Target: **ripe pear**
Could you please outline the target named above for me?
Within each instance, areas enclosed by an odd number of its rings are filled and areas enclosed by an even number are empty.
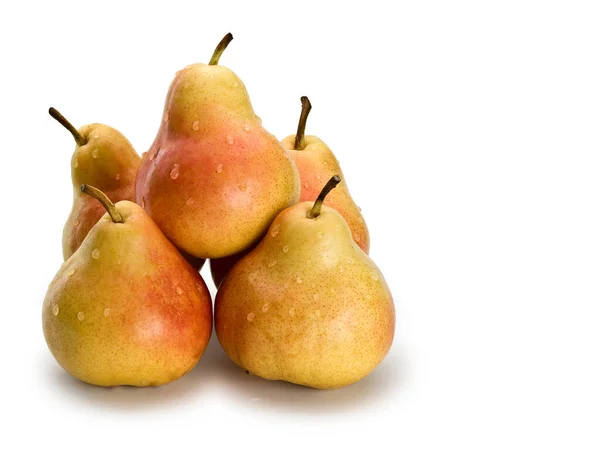
[[[350,229],[338,211],[322,204],[324,196],[341,180],[335,175],[325,187],[315,202],[303,202],[288,208],[277,216],[265,237],[255,249],[235,264],[219,288],[215,303],[215,325],[218,339],[228,356],[238,365],[251,373],[270,380],[280,380],[321,389],[337,388],[356,382],[369,374],[385,357],[392,343],[395,326],[395,312],[392,296],[383,276],[371,259],[353,241]]]
[[[282,142],[285,148],[289,151],[293,158],[300,174],[302,188],[300,202],[309,201],[316,198],[322,185],[322,180],[329,180],[334,174],[338,174],[342,177],[342,181],[336,190],[330,193],[325,200],[325,205],[335,208],[342,216],[350,228],[354,240],[365,253],[369,253],[370,239],[368,229],[359,207],[355,203],[351,196],[337,159],[332,151],[322,140],[315,136],[305,136],[306,121],[311,108],[311,104],[308,98],[304,96],[301,98],[302,108],[297,133],[286,137]]]
[[[136,199],[175,245],[186,252],[201,258],[220,258],[240,252],[259,240],[279,212],[299,200],[300,188],[298,173],[290,156],[277,139],[263,128],[253,109],[245,86],[235,73],[218,63],[220,56],[232,38],[229,33],[217,47],[209,64],[193,64],[178,72],[168,91],[160,128],[153,144],[142,160],[136,182]]]
[[[177,379],[194,367],[206,348],[212,331],[212,306],[209,292],[199,273],[191,267],[145,212],[135,203],[124,201],[114,204],[100,190],[84,185],[82,190],[100,201],[108,211],[90,231],[76,252],[63,264],[48,289],[43,306],[43,330],[48,346],[58,363],[72,376],[87,383],[102,386],[130,385],[137,386],[160,385]]]
[[[79,187],[83,184],[94,185],[104,192],[113,202],[124,200],[135,201],[135,180],[139,164],[141,159],[125,136],[115,129],[103,124],[95,123],[83,126],[78,130],[54,108],[49,108],[49,114],[71,132],[76,142],[76,147],[71,160],[71,172],[73,187],[73,203],[71,211],[63,230],[63,257],[66,261],[79,247],[91,228],[95,225],[105,212],[101,205],[92,198],[81,193]]]

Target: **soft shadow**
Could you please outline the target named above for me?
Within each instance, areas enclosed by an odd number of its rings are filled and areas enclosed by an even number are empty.
[[[405,384],[407,372],[407,359],[401,349],[389,354],[385,360],[378,366],[374,372],[362,380],[349,386],[331,390],[320,390],[292,384],[287,382],[266,380],[259,377],[250,375],[233,363],[219,346],[217,353],[213,355],[211,363],[221,379],[238,400],[258,408],[273,408],[314,414],[332,412],[370,406],[379,402],[383,399],[391,397],[393,392],[401,388]],[[213,335],[213,341],[218,343],[217,337]]]

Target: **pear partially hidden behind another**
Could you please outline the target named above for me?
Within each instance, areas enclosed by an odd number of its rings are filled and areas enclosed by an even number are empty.
[[[310,100],[306,96],[301,97],[302,104],[302,110],[296,135],[287,136],[282,142],[285,148],[289,151],[295,162],[301,179],[301,190],[300,202],[311,201],[317,197],[324,181],[336,174],[342,176],[342,183],[324,200],[324,204],[337,210],[345,220],[350,228],[354,240],[363,251],[368,254],[370,245],[370,238],[367,226],[359,208],[352,199],[338,161],[333,153],[323,141],[315,136],[305,136],[306,121],[311,108]]]
[[[102,205],[90,197],[82,193],[79,188],[83,184],[90,184],[101,190],[114,202],[124,200],[135,201],[135,181],[138,168],[141,159],[125,136],[115,129],[106,125],[97,123],[83,126],[78,130],[54,108],[49,108],[49,114],[71,132],[76,142],[76,147],[71,160],[71,172],[73,187],[73,202],[72,209],[63,229],[63,257],[66,261],[78,248],[90,230],[105,213]]]
[[[101,201],[108,212],[94,226],[75,253],[63,264],[48,289],[43,306],[43,330],[49,348],[59,364],[71,375],[87,383],[102,386],[131,385],[136,386],[159,385],[176,380],[195,366],[206,348],[212,331],[212,305],[208,290],[199,273],[191,267],[145,212],[138,205],[124,200],[115,205],[100,191],[90,186],[82,186],[82,190]]]
[[[281,380],[322,389],[342,387],[364,378],[384,359],[392,343],[395,326],[395,313],[392,296],[382,274],[374,263],[354,242],[348,225],[336,210],[322,205],[324,197],[341,179],[336,175],[327,184],[315,202],[305,202],[289,207],[277,216],[263,240],[233,267],[219,288],[215,303],[215,327],[218,338],[227,355],[239,366],[258,376],[272,380]]]

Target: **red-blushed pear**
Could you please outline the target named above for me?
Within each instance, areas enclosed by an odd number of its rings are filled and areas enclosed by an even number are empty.
[[[321,389],[337,388],[356,382],[369,374],[385,357],[392,343],[395,326],[395,313],[392,296],[382,274],[368,255],[353,241],[350,229],[338,211],[322,204],[325,196],[341,180],[336,174],[326,185],[315,202],[305,202],[289,207],[277,216],[266,235],[256,248],[234,265],[220,286],[215,302],[215,327],[218,338],[227,355],[238,365],[251,373],[270,380],[282,380]]]
[[[78,249],[62,266],[49,286],[43,305],[43,331],[49,348],[59,364],[72,376],[87,383],[102,386],[131,385],[136,386],[161,385],[179,378],[195,366],[207,346],[212,330],[212,306],[209,292],[200,274],[186,262],[179,252],[144,211],[135,203],[124,201],[114,204],[100,191],[84,184],[81,191],[99,200],[107,212],[90,231]]]
[[[301,98],[302,108],[297,133],[286,137],[282,142],[284,146],[291,153],[300,174],[302,188],[300,202],[310,201],[316,198],[324,180],[327,180],[335,174],[340,174],[342,181],[337,189],[329,194],[325,200],[325,204],[337,210],[345,220],[350,228],[354,240],[362,250],[368,254],[370,243],[369,231],[359,208],[352,199],[338,161],[333,153],[322,140],[314,136],[305,136],[306,121],[311,108],[310,100],[304,96]]]
[[[77,130],[67,119],[54,108],[49,108],[49,114],[69,131],[75,139],[76,147],[71,160],[71,172],[73,187],[73,202],[72,209],[63,229],[63,257],[66,261],[78,248],[90,230],[105,212],[101,205],[92,198],[81,193],[79,187],[83,184],[93,185],[101,190],[114,202],[125,200],[135,201],[135,180],[139,164],[141,159],[125,136],[115,129],[106,125],[97,123],[86,125]]]
[[[277,213],[298,201],[300,192],[299,176],[291,157],[276,138],[264,129],[252,106],[244,84],[230,69],[218,64],[219,58],[232,37],[229,33],[217,47],[209,64],[193,64],[178,72],[169,89],[159,130],[154,142],[142,160],[136,182],[136,199],[175,245],[189,254],[202,258],[220,258],[241,252],[259,240]]]

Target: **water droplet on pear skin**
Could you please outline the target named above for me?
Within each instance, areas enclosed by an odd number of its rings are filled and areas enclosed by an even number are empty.
[[[174,166],[170,173],[170,178],[174,180],[178,178],[179,174],[179,169],[180,165],[178,164],[174,164]]]
[[[233,87],[238,87],[239,85],[239,83],[235,81],[233,83]]]
[[[371,275],[370,274],[372,280],[377,281],[379,279],[379,275],[375,272],[372,272]]]
[[[85,314],[83,312],[79,312],[77,315],[77,319],[80,321],[83,321],[85,317]]]
[[[288,312],[291,317],[293,317],[295,314],[295,308],[293,307],[291,307]]]
[[[78,166],[78,162],[76,158],[73,162],[73,168],[77,168]]]
[[[72,268],[67,272],[67,276],[69,276],[69,277],[73,275],[75,273],[75,269],[73,268]]]
[[[149,160],[152,161],[154,158],[157,152],[151,152],[149,156]]]
[[[103,313],[104,317],[108,317],[110,315],[111,309],[109,308],[105,308]]]
[[[313,297],[314,300],[317,301],[319,300],[319,296],[318,294],[314,294]]]
[[[278,232],[279,232],[280,224],[274,224],[271,230],[271,236],[273,237],[277,236]]]
[[[304,281],[299,277],[297,277],[296,280],[297,283],[300,284]]]
[[[283,250],[284,253],[287,253],[289,250],[289,246],[287,245],[285,245],[282,250]]]
[[[275,260],[273,260],[268,263],[268,267],[274,267],[277,263],[277,261]]]
[[[265,313],[268,312],[269,305],[266,302],[262,307],[262,311]]]
[[[101,135],[97,133],[96,132],[93,136],[94,139],[98,139],[100,136]]]
[[[59,312],[59,308],[58,304],[55,304],[52,309],[52,312],[54,316],[57,316]]]
[[[321,316],[321,314],[320,310],[316,309],[318,310],[315,310],[315,316],[318,318],[322,317]]]
[[[186,204],[186,205],[190,206],[194,203],[194,199],[190,197],[190,198],[187,199]]]
[[[342,267],[340,264],[339,271],[341,273],[345,272],[344,271],[343,265]]]
[[[354,234],[354,238],[355,242],[360,242],[360,237],[357,233],[355,236]]]
[[[216,167],[216,172],[218,173],[222,173],[223,169],[223,165],[222,164],[218,164],[217,169]]]
[[[244,124],[243,127],[243,129],[247,132],[251,131],[252,130],[252,126],[248,124]]]
[[[304,185],[305,188],[309,188],[309,183],[307,182],[305,182]]]
[[[120,174],[116,174],[115,178],[116,180],[120,180]]]
[[[176,290],[176,291],[178,295],[182,295],[183,293],[183,291],[181,287],[177,287]]]
[[[194,120],[192,127],[194,131],[200,130],[199,129],[200,122],[197,119],[195,122]]]
[[[247,315],[247,319],[250,323],[251,322],[254,320],[255,314],[251,312]]]
[[[228,144],[232,145],[234,143],[234,139],[231,135],[227,135],[226,139],[228,143]]]
[[[95,160],[98,156],[98,149],[94,149],[91,153],[92,156]]]
[[[148,152],[143,152],[141,155],[142,158],[144,158],[147,153]]]
[[[98,259],[100,255],[100,253],[98,249],[96,247],[92,252],[91,256],[92,256],[93,259]]]
[[[76,228],[80,223],[80,221],[78,219],[74,219],[73,224]]]
[[[170,114],[168,110],[164,115],[163,120],[165,122],[167,122],[169,120]]]
[[[321,178],[322,177],[318,174],[316,174],[315,177],[317,180],[320,180]]]
[[[117,265],[120,265],[121,263],[121,259],[118,259],[117,261]]]

